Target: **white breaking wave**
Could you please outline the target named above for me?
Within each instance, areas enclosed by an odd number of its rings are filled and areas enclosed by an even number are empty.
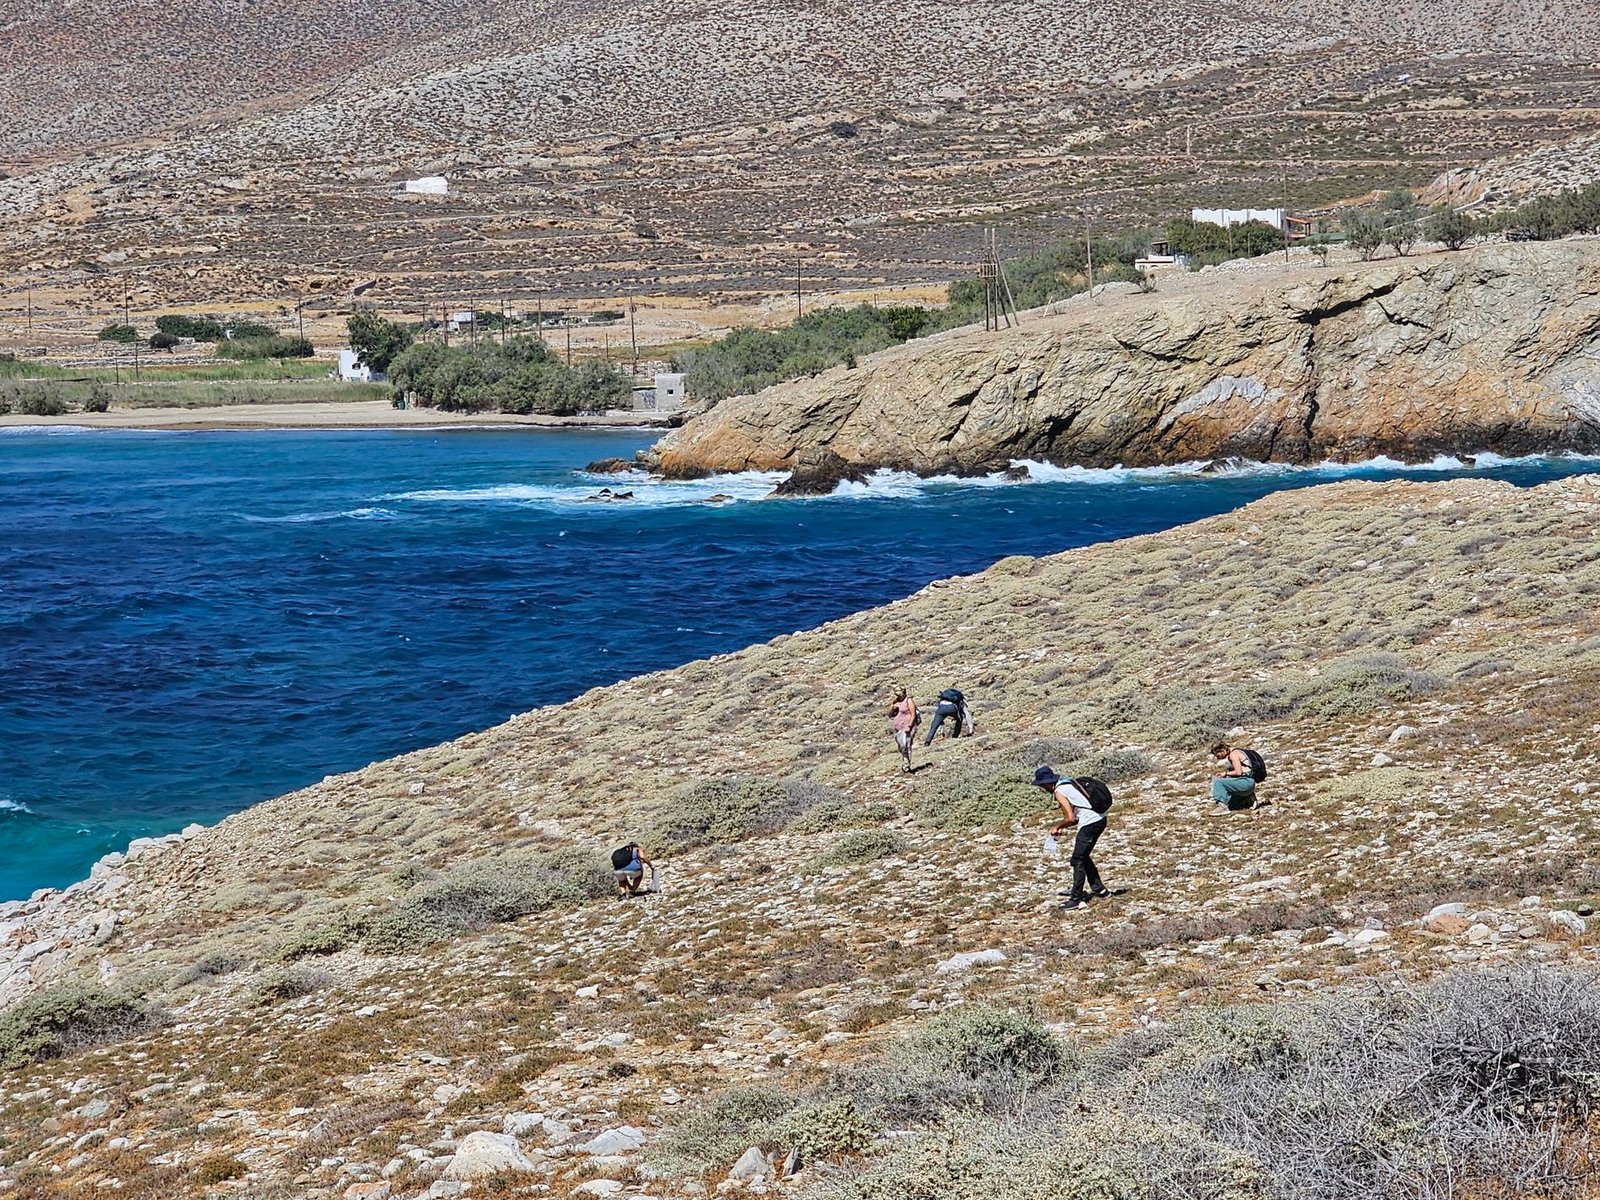
[[[690,481],[667,481],[637,471],[614,475],[575,474],[575,482],[552,484],[505,484],[466,488],[432,488],[389,494],[377,498],[383,503],[504,504],[604,509],[623,506],[656,508],[744,501],[765,498],[786,476],[786,472],[750,472],[721,475]]]
[[[309,524],[343,519],[358,520],[399,520],[403,516],[395,510],[371,506],[331,512],[291,514],[282,516],[260,516],[245,514],[242,519],[251,523],[282,524]]]
[[[0,811],[8,811],[32,814],[32,810],[22,803],[14,801],[8,799],[0,798]]]

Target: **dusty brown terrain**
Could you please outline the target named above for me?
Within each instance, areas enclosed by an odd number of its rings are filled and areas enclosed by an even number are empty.
[[[1363,5],[1331,21],[1325,6],[1164,5],[1158,18],[1129,3],[1075,11],[1034,4],[874,3],[847,8],[800,0],[771,9],[634,0],[575,6],[520,2],[488,13],[461,3],[320,7],[280,0],[269,12],[205,2],[176,17],[154,5],[90,0],[66,8],[36,2],[6,15],[0,46],[0,135],[10,177],[0,181],[0,267],[12,291],[29,279],[97,312],[119,303],[126,283],[139,303],[349,301],[351,288],[397,311],[532,294],[724,293],[781,288],[796,265],[832,286],[947,277],[970,268],[981,222],[1001,222],[1017,246],[1096,223],[1166,216],[1196,203],[1281,203],[1304,209],[1596,130],[1594,22],[1587,3]],[[400,179],[444,172],[453,194],[439,201],[399,195]]]
[[[698,1196],[706,1184],[646,1165],[673,1114],[707,1090],[754,1081],[789,1083],[862,1056],[927,1013],[982,996],[1033,1005],[1046,1019],[1087,1039],[1219,1002],[1379,990],[1470,965],[1524,973],[1539,964],[1592,962],[1596,896],[1593,689],[1599,674],[1600,482],[1583,477],[1524,491],[1495,482],[1343,484],[1283,493],[1198,525],[939,582],[905,601],[737,653],[619,684],[440,747],[381,763],[104,862],[84,885],[0,908],[0,994],[11,1000],[68,975],[148,990],[171,1014],[161,1030],[0,1075],[0,1188],[21,1196],[416,1197],[457,1195],[473,1132],[510,1133],[526,1154],[526,1168],[477,1180],[478,1195]],[[421,936],[381,954],[348,924],[355,915],[389,913],[430,871],[572,846],[595,853],[681,814],[686,786],[730,776],[828,797],[778,832],[661,855],[664,894],[631,901],[600,899],[437,942]],[[1016,783],[1044,756],[1114,773],[1118,799],[1099,856],[1109,882],[1128,891],[1075,917],[1052,910],[1062,871],[1039,857],[1039,796]],[[899,775],[882,699],[897,680],[925,699],[957,680],[977,707],[978,735],[917,752],[924,771]],[[1213,814],[1203,744],[1229,727],[1268,756],[1270,808]]]

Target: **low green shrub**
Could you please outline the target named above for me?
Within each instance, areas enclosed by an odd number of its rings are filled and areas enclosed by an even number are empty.
[[[342,918],[333,920],[301,933],[280,944],[273,956],[277,962],[291,963],[307,957],[333,955],[353,945],[366,930],[365,920]]]
[[[649,847],[670,853],[740,841],[785,830],[798,818],[816,808],[841,803],[845,794],[807,780],[773,780],[756,778],[728,777],[700,780],[680,786],[667,797],[668,816],[643,839]]]
[[[612,878],[605,864],[585,850],[567,849],[545,854],[480,860],[459,865],[421,882],[391,910],[368,919],[360,930],[367,949],[377,953],[406,953],[453,936],[558,907],[577,905],[611,891]]]
[[[719,1092],[677,1113],[671,1127],[658,1145],[655,1158],[662,1168],[675,1173],[702,1173],[731,1165],[751,1144],[759,1144],[761,1134],[797,1106],[798,1100],[777,1088],[748,1085]]]
[[[217,950],[208,953],[173,977],[171,986],[182,987],[201,982],[210,982],[246,966],[247,960],[243,954],[230,950]]]
[[[307,338],[292,336],[268,336],[264,337],[244,337],[218,342],[215,351],[215,357],[236,360],[251,360],[297,358],[308,358],[314,355],[314,348]]]
[[[1062,1044],[1033,1016],[984,1004],[964,1004],[935,1016],[899,1042],[890,1057],[914,1075],[952,1074],[977,1083],[999,1082],[1004,1085],[1037,1088],[1058,1078],[1067,1062]]]
[[[791,1110],[762,1130],[756,1143],[782,1157],[791,1149],[798,1149],[803,1163],[832,1160],[865,1151],[872,1143],[876,1130],[857,1110],[852,1100],[846,1097],[822,1102],[805,1104]]]
[[[919,796],[919,806],[924,816],[943,829],[961,829],[1034,817],[1052,807],[1053,802],[1047,793],[1031,784],[1033,766],[1024,771],[1017,766],[989,761],[979,763],[955,773],[947,780],[926,785]]]
[[[61,1057],[88,1046],[119,1040],[155,1025],[161,1016],[136,996],[76,982],[54,987],[19,1001],[0,1012],[0,1067],[13,1068],[42,1059]]]
[[[113,323],[105,326],[100,330],[97,336],[99,340],[131,345],[139,341],[140,337],[136,328],[132,324],[120,323]]]
[[[253,993],[257,1004],[264,1006],[299,998],[312,994],[332,983],[332,976],[324,971],[298,966],[270,973],[257,983]]]
[[[889,831],[878,829],[869,829],[848,833],[830,849],[815,859],[812,865],[818,868],[859,864],[878,860],[899,853],[903,848],[902,840]]]
[[[200,1160],[195,1166],[194,1170],[196,1182],[208,1186],[238,1178],[247,1173],[248,1169],[244,1163],[229,1155],[212,1155]]]
[[[1145,708],[1144,716],[1167,744],[1180,747],[1207,744],[1236,727],[1294,716],[1306,716],[1326,721],[1364,715],[1396,702],[1431,692],[1444,684],[1438,677],[1409,667],[1398,655],[1381,653],[1338,660],[1316,677],[1284,677],[1241,683],[1205,685],[1165,691]]]

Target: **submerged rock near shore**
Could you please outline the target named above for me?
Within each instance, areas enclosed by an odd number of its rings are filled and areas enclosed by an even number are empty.
[[[1027,459],[1091,466],[1148,465],[1230,457],[1297,463],[1389,456],[1415,462],[1442,453],[1490,450],[1505,454],[1600,450],[1600,239],[1536,244],[1492,244],[1465,251],[1320,269],[1260,270],[1149,295],[1133,293],[1074,300],[1063,315],[1029,318],[1019,329],[932,338],[906,344],[845,369],[729,400],[668,435],[642,457],[642,465],[676,479],[723,471],[792,469],[827,453],[858,469],[886,467],[925,474],[993,472]]]

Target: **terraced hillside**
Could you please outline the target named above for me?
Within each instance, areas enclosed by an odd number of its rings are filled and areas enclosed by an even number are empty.
[[[1066,1043],[1054,1052],[1005,1018],[991,1032],[1025,1082],[1089,1070],[1077,1100],[1046,1092],[1051,1111],[1120,1130],[1105,1146],[1164,1148],[1144,1164],[1084,1161],[1096,1141],[1070,1141],[1073,1168],[1131,1180],[1199,1155],[1193,1196],[1430,1196],[1415,1181],[1516,1168],[1540,1187],[1484,1195],[1592,1196],[1594,1138],[1560,1116],[1592,1093],[1600,1039],[1594,984],[1541,973],[1594,962],[1597,874],[1593,689],[1600,672],[1600,481],[1579,477],[1526,491],[1493,482],[1345,484],[1282,493],[1198,525],[938,582],[907,600],[741,652],[629,681],[440,747],[372,766],[103,863],[84,885],[0,908],[0,1192],[34,1200],[72,1195],[411,1198],[480,1195],[671,1197],[776,1189],[810,1196],[973,1195],[988,1166],[933,1192],[849,1182],[848,1172],[933,1149],[919,1170],[943,1172],[1000,1136],[966,1106],[1017,1103],[986,1071],[951,1078],[948,1026],[925,1022],[979,1000],[1031,1012]],[[1041,856],[1042,795],[1022,783],[1039,759],[1107,775],[1118,795],[1098,857],[1118,896],[1069,915],[1056,909],[1062,866]],[[884,697],[898,680],[924,699],[956,680],[977,707],[978,735],[918,751],[919,772],[897,772]],[[1207,743],[1231,729],[1268,756],[1270,807],[1229,815],[1209,804]],[[1386,1053],[1438,1045],[1441,1057],[1378,1079],[1353,1074],[1272,1107],[1299,1072],[1352,1042]],[[604,851],[632,835],[657,852],[665,891],[627,901],[602,896]],[[1100,1197],[1151,1193],[1028,1184],[1027,1124],[1007,1117],[1003,1196]],[[1326,1163],[1281,1163],[1281,1122],[1327,1111]],[[1236,1129],[1213,1110],[1223,1087],[1273,1111]],[[1405,1118],[1415,1084],[1479,1078],[1428,1096],[1425,1140]],[[1186,1077],[1196,1103],[1150,1126],[1144,1113]],[[1538,1172],[1509,1125],[1481,1125],[1502,1106],[1545,1147]],[[906,1058],[886,1080],[872,1064],[932,1044],[939,1070]],[[827,1100],[796,1127],[783,1098],[820,1089]],[[1360,1175],[1312,1176],[1356,1147]],[[1451,977],[1419,1010],[1408,989]],[[107,990],[62,992],[67,978]]]
[[[1167,213],[1196,202],[1319,204],[1597,129],[1595,35],[1585,4],[1358,6],[1333,26],[1324,7],[1174,4],[1159,13],[1128,3],[1070,8],[1026,2],[832,5],[803,0],[762,7],[628,0],[586,4],[516,3],[489,11],[463,3],[233,6],[205,0],[173,16],[156,7],[90,0],[68,7],[32,3],[0,21],[0,143],[12,165],[0,186],[0,269],[77,303],[120,301],[124,282],[147,300],[335,296],[361,282],[368,297],[409,309],[546,288],[616,294],[633,286],[710,293],[771,286],[791,277],[797,258],[808,276],[840,284],[947,276],[972,260],[977,222],[1003,220],[1017,244],[1097,221]],[[398,196],[395,181],[425,172],[447,173],[455,193],[443,203]]]

